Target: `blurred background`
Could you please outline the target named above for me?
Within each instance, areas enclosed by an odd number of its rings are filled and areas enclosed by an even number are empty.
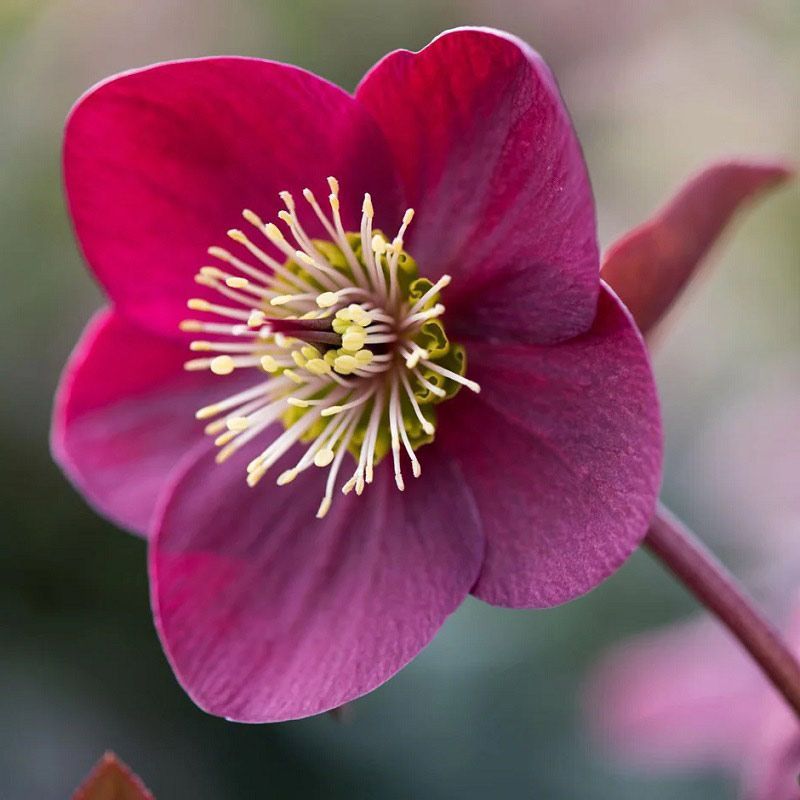
[[[362,73],[388,49],[421,47],[443,28],[472,23],[504,27],[532,43],[553,66],[582,140],[595,186],[603,245],[644,217],[681,181],[708,158],[735,153],[800,156],[800,3],[788,0],[336,0],[0,0],[0,252],[2,256],[0,372],[0,795],[4,800],[65,799],[103,750],[111,747],[133,766],[160,800],[175,798],[442,798],[503,797],[715,800],[735,793],[721,774],[656,776],[628,771],[594,747],[580,725],[580,691],[585,675],[602,650],[630,633],[688,615],[694,604],[643,552],[590,596],[549,612],[503,611],[468,601],[420,658],[387,685],[354,705],[343,724],[328,717],[271,726],[238,726],[207,716],[193,706],[174,681],[153,631],[148,605],[144,544],[95,517],[49,459],[47,437],[52,394],[63,363],[89,314],[102,302],[76,252],[62,200],[59,163],[62,122],[73,100],[93,82],[119,70],[179,57],[238,52],[296,63],[352,89]],[[714,262],[664,328],[655,360],[669,437],[664,497],[757,591],[780,584],[772,575],[800,534],[799,498],[784,476],[800,473],[800,451],[786,449],[784,422],[800,405],[800,188],[783,189],[743,215],[712,258]]]

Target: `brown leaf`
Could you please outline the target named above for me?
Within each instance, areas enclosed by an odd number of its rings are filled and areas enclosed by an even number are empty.
[[[108,751],[95,766],[84,782],[73,794],[72,800],[154,800],[153,796],[124,763],[120,761],[114,753]]]

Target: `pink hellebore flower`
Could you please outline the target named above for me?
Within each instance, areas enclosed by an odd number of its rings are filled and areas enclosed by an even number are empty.
[[[660,771],[715,766],[739,776],[744,800],[796,800],[800,794],[800,733],[795,715],[738,643],[714,619],[704,618],[641,636],[612,652],[602,663],[589,688],[589,722],[596,736],[614,753],[629,763]],[[795,618],[787,639],[800,655],[800,604],[796,605]]]
[[[203,709],[240,721],[272,721],[306,716],[337,706],[377,687],[415,656],[469,593],[498,606],[546,608],[587,592],[619,567],[645,534],[660,483],[661,433],[655,388],[643,342],[627,311],[600,280],[593,199],[581,151],[553,77],[538,55],[513,36],[481,28],[445,32],[419,53],[392,52],[367,74],[353,95],[296,67],[256,59],[221,57],[164,64],[124,74],[98,85],[79,101],[67,123],[64,160],[69,207],[84,255],[112,302],[91,321],[67,366],[57,398],[52,441],[57,460],[93,506],[123,526],[148,536],[153,610],[165,650],[181,683]],[[216,453],[203,434],[203,424],[222,449]],[[228,230],[231,250],[218,246]]]

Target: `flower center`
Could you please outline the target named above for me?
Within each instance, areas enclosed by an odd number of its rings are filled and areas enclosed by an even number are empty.
[[[212,419],[205,430],[220,448],[216,459],[220,463],[279,421],[284,428],[247,467],[247,484],[254,487],[296,442],[308,445],[296,465],[277,476],[279,486],[290,482],[310,467],[328,468],[325,493],[316,516],[322,517],[328,512],[344,457],[350,451],[357,465],[343,485],[342,492],[360,494],[373,479],[374,467],[391,451],[397,488],[404,490],[401,455],[404,450],[416,478],[422,471],[415,451],[435,438],[436,406],[466,386],[477,393],[479,385],[464,377],[466,364],[464,348],[449,341],[440,319],[445,310],[439,293],[451,282],[446,274],[434,283],[419,276],[415,261],[404,251],[404,236],[415,212],[407,209],[398,233],[391,241],[373,227],[373,206],[369,193],[364,196],[360,232],[346,232],[341,221],[338,180],[329,177],[329,217],[308,188],[303,196],[327,233],[327,240],[312,239],[301,225],[291,193],[279,193],[287,209],[279,213],[290,239],[273,223],[265,224],[253,211],[245,210],[242,217],[286,257],[278,262],[240,229],[228,231],[228,236],[243,249],[241,256],[214,246],[207,251],[224,266],[203,266],[195,281],[214,290],[233,305],[191,298],[188,308],[211,315],[209,320],[185,320],[180,328],[209,335],[209,340],[193,340],[190,349],[215,355],[186,362],[186,370],[208,370],[221,376],[246,368],[258,376],[253,386],[196,411],[197,419]]]

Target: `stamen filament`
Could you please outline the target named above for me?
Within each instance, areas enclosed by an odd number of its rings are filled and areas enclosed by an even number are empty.
[[[435,282],[431,288],[409,309],[408,314],[409,316],[414,314],[421,310],[430,299],[448,285],[452,280],[450,276],[445,274]]]

